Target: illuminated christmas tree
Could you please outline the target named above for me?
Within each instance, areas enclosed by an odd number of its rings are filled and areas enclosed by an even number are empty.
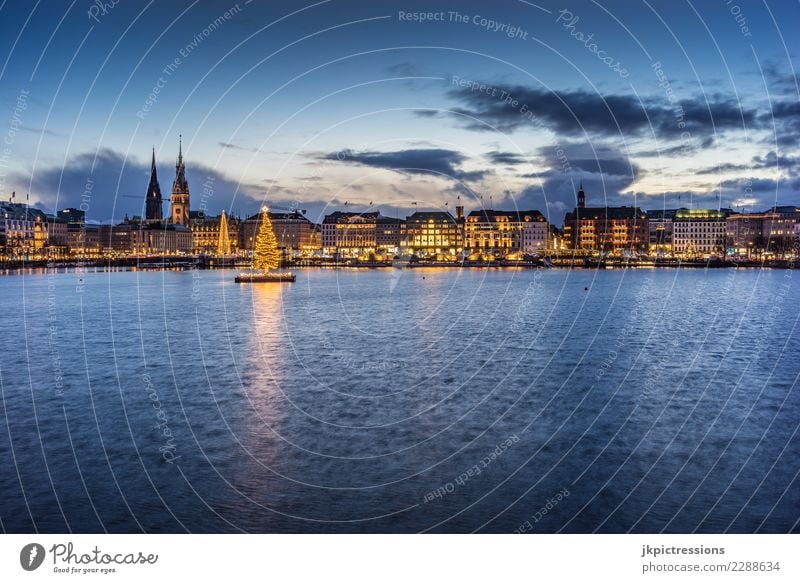
[[[263,207],[261,212],[259,229],[256,237],[253,255],[253,268],[266,271],[278,268],[280,264],[280,255],[276,239],[267,208]]]
[[[231,249],[227,218],[223,209],[221,216],[217,249],[217,255],[224,256],[231,254]]]

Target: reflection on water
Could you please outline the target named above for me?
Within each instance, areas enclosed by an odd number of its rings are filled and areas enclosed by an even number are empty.
[[[301,271],[295,284],[238,285],[226,271],[85,273],[45,273],[3,278],[0,287],[8,333],[0,337],[0,375],[4,412],[0,434],[0,517],[5,531],[310,532],[516,531],[528,520],[532,532],[784,532],[794,529],[800,513],[797,368],[797,293],[793,272],[728,270],[631,270],[627,271],[386,269]],[[536,515],[557,493],[569,491],[550,512]]]

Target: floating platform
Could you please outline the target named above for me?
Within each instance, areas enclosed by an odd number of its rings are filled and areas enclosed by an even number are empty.
[[[296,278],[295,274],[290,272],[279,272],[277,273],[240,273],[235,278],[235,283],[271,283],[294,282]]]

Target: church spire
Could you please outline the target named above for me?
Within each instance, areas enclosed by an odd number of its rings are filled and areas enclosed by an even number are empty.
[[[176,175],[173,187],[173,194],[175,193],[188,194],[188,183],[185,176],[185,166],[182,155],[182,136],[179,136],[179,152],[176,164]]]
[[[585,193],[583,189],[582,180],[581,180],[579,188],[577,195],[577,208],[581,208],[579,209],[585,208]]]
[[[154,222],[159,222],[163,219],[162,212],[162,197],[158,180],[155,158],[155,151],[153,147],[151,163],[150,179],[146,196],[146,220]]]

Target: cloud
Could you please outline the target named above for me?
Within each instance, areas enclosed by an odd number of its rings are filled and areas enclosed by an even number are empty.
[[[18,129],[28,132],[41,135],[47,135],[47,136],[63,138],[68,137],[64,134],[48,129],[23,125]]]
[[[388,66],[386,70],[388,74],[394,77],[417,77],[422,75],[417,64],[408,62],[401,62]]]
[[[762,156],[757,155],[752,157],[749,163],[739,163],[725,162],[711,167],[695,169],[693,173],[700,175],[740,172],[750,173],[754,170],[772,170],[780,173],[790,178],[800,177],[800,155],[779,155],[774,151],[770,151]]]
[[[462,181],[478,181],[491,174],[490,170],[465,171],[459,167],[467,158],[459,152],[452,150],[437,148],[416,148],[389,152],[367,151],[358,152],[347,149],[323,155],[321,159],[325,160],[385,169],[407,174],[416,174],[435,175]]]
[[[718,174],[728,172],[732,172],[749,171],[753,169],[753,165],[749,164],[726,163],[722,163],[711,167],[696,169],[692,171],[694,174],[701,175]]]
[[[781,146],[793,148],[794,147],[800,147],[800,102],[796,99],[788,101],[780,101],[773,104],[770,112],[763,114],[762,119],[767,126],[774,132],[766,141],[772,143],[776,142]]]
[[[115,150],[104,148],[94,152],[85,152],[73,156],[62,166],[38,167],[34,175],[19,173],[9,175],[9,183],[19,192],[29,191],[40,207],[49,212],[68,207],[78,207],[83,203],[88,204],[87,219],[103,222],[120,219],[126,215],[143,215],[145,195],[149,179],[150,160],[127,157]],[[195,163],[187,156],[187,178],[190,186],[192,210],[198,210],[204,201],[209,213],[215,214],[224,208],[243,213],[257,211],[263,190],[255,186],[238,182],[217,169]],[[174,169],[173,163],[157,165],[163,198],[169,198]],[[165,199],[164,208],[165,216],[169,211],[169,203]]]
[[[704,150],[712,148],[715,143],[715,139],[713,135],[691,141],[689,140],[673,146],[658,147],[654,149],[639,151],[635,153],[636,157],[644,158],[649,157],[679,157],[693,155]]]
[[[540,147],[536,152],[537,159],[545,168],[541,171],[521,176],[538,179],[535,184],[531,184],[517,192],[506,196],[500,203],[512,208],[541,210],[550,221],[558,225],[562,224],[565,213],[575,208],[578,185],[583,184],[589,206],[643,204],[629,193],[633,184],[643,173],[640,167],[619,150],[606,144],[568,143],[556,149],[549,146]]]
[[[760,178],[737,178],[721,181],[719,184],[720,188],[727,191],[743,193],[744,192],[777,192],[781,183],[780,181],[772,179]]]
[[[249,152],[259,152],[258,148],[250,148],[239,146],[235,144],[221,141],[217,143],[221,148],[228,149],[237,150]]]
[[[527,163],[528,159],[524,156],[520,154],[512,152],[504,152],[495,150],[484,154],[484,157],[494,164],[511,165],[517,165]]]
[[[501,131],[510,133],[537,127],[550,130],[560,135],[579,136],[585,133],[609,137],[614,136],[641,137],[655,132],[657,138],[678,139],[686,131],[694,138],[712,135],[716,132],[754,127],[760,123],[757,111],[723,96],[713,96],[708,99],[684,100],[671,104],[664,99],[646,98],[641,100],[631,95],[612,94],[602,95],[581,90],[552,91],[517,85],[487,85],[495,91],[474,91],[469,88],[452,88],[446,93],[459,105],[444,114],[458,120],[466,128],[477,131]]]

